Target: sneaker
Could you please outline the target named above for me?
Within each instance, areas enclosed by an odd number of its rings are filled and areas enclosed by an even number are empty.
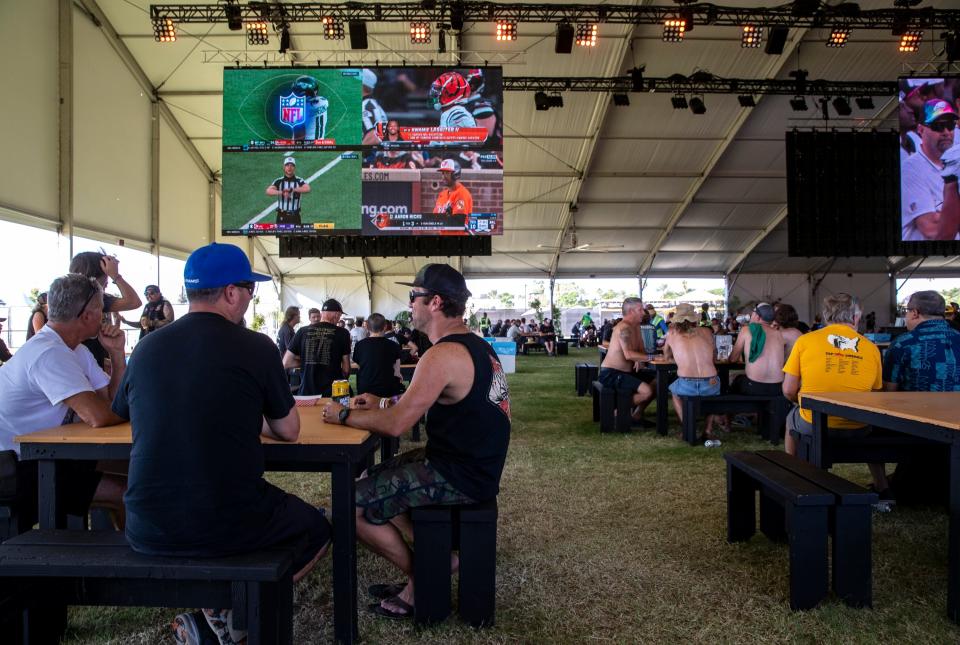
[[[232,626],[232,609],[203,609],[202,614],[206,620],[208,626],[218,640],[220,645],[244,645],[246,642],[247,632],[243,631],[234,630]]]
[[[732,425],[735,427],[749,427],[751,424],[750,418],[745,415],[736,415],[732,421]]]
[[[183,613],[176,616],[171,626],[174,632],[174,642],[180,645],[219,645],[219,641],[208,625],[200,610],[188,613]]]

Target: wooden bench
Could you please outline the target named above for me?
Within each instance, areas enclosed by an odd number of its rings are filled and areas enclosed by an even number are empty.
[[[748,540],[756,532],[756,491],[760,491],[760,529],[772,540],[787,539],[789,545],[790,605],[794,611],[814,608],[826,595],[828,582],[827,537],[833,535],[833,589],[839,597],[852,606],[872,606],[871,559],[871,505],[877,502],[877,494],[778,451],[732,452],[723,454],[727,464],[728,539],[730,543]]]
[[[715,414],[756,412],[760,417],[759,429],[761,436],[769,440],[771,444],[776,445],[780,442],[787,414],[792,404],[784,396],[755,396],[723,394],[717,396],[707,397],[696,397],[688,396],[680,397],[683,408],[683,416],[682,429],[683,439],[691,445],[696,445],[698,441],[696,430],[698,418],[702,415]]]
[[[128,546],[122,533],[111,531],[43,530],[29,531],[0,544],[0,598],[15,598],[14,610],[23,612],[21,641],[26,644],[51,642],[48,631],[41,637],[37,632],[47,627],[30,614],[41,613],[47,622],[52,611],[64,620],[66,605],[233,608],[233,628],[248,631],[248,643],[292,643],[293,573],[294,545],[273,548],[253,553],[217,558],[161,557],[138,554]]]
[[[528,351],[546,351],[546,347],[544,343],[539,341],[535,341],[531,342],[526,342],[521,345],[523,355],[528,355]]]
[[[586,363],[579,363],[575,365],[575,388],[578,396],[583,396],[587,394],[590,389],[592,383],[597,377],[599,368],[597,365]]]
[[[921,459],[936,460],[938,452],[949,450],[944,444],[921,438],[882,429],[866,437],[860,436],[850,437],[844,435],[845,429],[828,430],[822,450],[822,468],[829,468],[836,463],[896,463],[905,459]],[[811,461],[813,436],[802,434],[791,430],[797,449],[797,456],[804,461]]]
[[[626,433],[631,431],[633,396],[634,392],[630,390],[616,390],[605,386],[599,381],[593,381],[592,385],[593,409],[593,422],[599,422],[601,433],[614,432],[621,432]]]
[[[569,354],[569,350],[568,341],[558,338],[555,343],[555,347],[556,355],[560,356]]]
[[[420,625],[442,622],[449,616],[451,609],[451,551],[459,550],[460,561],[458,591],[458,613],[463,620],[475,627],[492,626],[495,621],[497,502],[493,499],[482,503],[467,505],[439,505],[414,508],[411,512],[416,550],[414,561],[414,591],[415,622]]]

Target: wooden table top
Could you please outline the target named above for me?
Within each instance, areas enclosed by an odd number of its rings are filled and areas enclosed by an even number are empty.
[[[130,422],[102,428],[93,428],[84,423],[78,423],[56,427],[16,437],[15,441],[19,443],[78,443],[101,444],[127,444],[132,443]],[[322,420],[323,405],[297,408],[301,421],[301,430],[297,445],[361,445],[371,434],[366,431],[327,423]],[[280,444],[291,443],[265,437],[260,437],[264,444]]]
[[[817,400],[858,409],[939,426],[960,431],[960,392],[833,392],[827,393],[802,393],[803,401]]]

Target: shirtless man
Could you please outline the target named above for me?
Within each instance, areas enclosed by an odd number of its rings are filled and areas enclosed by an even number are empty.
[[[773,306],[767,303],[759,303],[751,314],[750,324],[741,328],[730,357],[731,362],[738,362],[745,355],[745,374],[738,376],[730,387],[733,393],[752,396],[778,396],[782,394],[782,389],[785,340],[781,332],[772,325],[775,315]]]
[[[642,418],[643,412],[655,395],[654,388],[633,373],[639,367],[639,363],[647,360],[647,353],[653,353],[655,348],[645,348],[639,326],[644,316],[643,302],[637,297],[628,297],[623,301],[622,308],[623,319],[614,327],[607,353],[599,369],[598,379],[605,387],[634,391],[632,417],[637,420]]]
[[[710,328],[699,327],[700,316],[692,305],[685,303],[677,305],[663,348],[664,358],[676,361],[678,378],[669,387],[678,418],[682,421],[682,409],[681,396],[717,396],[720,392],[720,383],[714,361],[716,348]],[[710,436],[715,415],[709,415],[706,432]]]

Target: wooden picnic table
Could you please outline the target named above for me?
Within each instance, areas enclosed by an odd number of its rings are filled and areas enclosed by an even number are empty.
[[[803,408],[813,411],[814,430],[810,462],[821,468],[830,445],[827,429],[827,418],[831,415],[950,445],[950,465],[947,614],[955,622],[960,623],[960,413],[960,392],[835,392],[831,393],[803,393],[802,398]]]
[[[669,384],[676,378],[676,362],[660,358],[647,361],[649,365],[656,370],[656,427],[659,435],[666,435],[668,431],[668,408],[670,400]],[[720,361],[715,361],[721,385],[721,393],[726,393],[729,388],[729,375],[731,371],[744,369],[744,363],[740,362]]]
[[[334,541],[333,545],[334,637],[338,643],[352,643],[358,638],[355,503],[355,479],[358,467],[367,463],[378,443],[378,438],[367,431],[326,423],[322,419],[322,406],[299,407],[301,430],[298,442],[288,442],[262,437],[267,470],[297,472],[330,472],[332,477],[331,495]],[[17,437],[21,450],[21,460],[38,460],[39,482],[39,522],[41,528],[66,528],[66,516],[60,507],[57,477],[58,463],[74,460],[129,460],[132,440],[130,423],[95,429],[82,422],[48,429]]]

